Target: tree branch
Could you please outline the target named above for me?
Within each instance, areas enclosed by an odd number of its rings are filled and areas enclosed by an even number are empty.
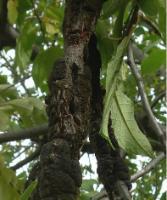
[[[153,109],[155,107],[159,100],[163,98],[164,96],[165,98],[166,92],[167,91],[162,91],[154,100],[151,105],[151,109]]]
[[[156,25],[152,20],[147,17],[149,16],[145,16],[143,12],[141,11],[139,12],[140,18],[141,20],[146,23],[147,27],[151,30],[151,28],[153,32],[162,38],[162,35],[160,31]]]
[[[152,170],[152,169],[156,167],[156,165],[158,165],[160,161],[164,159],[165,158],[165,154],[163,153],[161,153],[161,154],[151,161],[149,162],[151,163],[147,163],[149,164],[145,166],[147,167],[145,167],[140,171],[131,176],[131,182],[137,181],[136,180]]]
[[[153,126],[156,131],[155,132],[161,141],[164,147],[164,152],[166,148],[164,133],[163,135],[163,133],[155,118],[153,114],[149,103],[144,89],[144,85],[142,79],[142,78],[135,64],[133,55],[132,48],[131,44],[129,44],[128,51],[128,63],[134,76],[136,80],[141,97],[142,103],[148,117]]]
[[[11,167],[12,170],[16,170],[20,168],[33,160],[37,157],[39,156],[41,148],[40,147],[36,149],[36,151],[31,154],[31,155],[19,162],[15,165]]]
[[[165,154],[163,153],[160,154],[154,159],[148,163],[146,167],[145,167],[140,171],[138,171],[138,172],[131,176],[131,182],[134,182],[139,178],[143,176],[147,173],[151,171],[154,168],[165,158]],[[92,200],[99,200],[104,198],[108,199],[107,196],[107,194],[105,190],[103,190],[103,191],[93,197]],[[122,186],[120,182],[118,184],[117,182],[118,190],[121,185],[121,193],[122,192],[124,191],[125,194],[122,195],[127,195],[123,197],[126,199],[130,198],[130,197],[128,193],[127,194],[127,190],[126,186],[124,189],[124,185]]]
[[[38,127],[28,128],[23,130],[17,131],[10,131],[6,133],[0,134],[0,143],[8,142],[11,141],[15,140],[15,141],[23,139],[27,139],[36,137],[44,134],[47,133],[48,129],[48,128],[47,124],[42,124],[44,125],[36,126]]]
[[[0,144],[7,142],[14,141],[16,141],[24,139],[29,139],[34,138],[47,133],[48,131],[47,124],[43,124],[35,127],[16,131],[9,131],[5,133],[0,134]],[[152,146],[155,151],[163,151],[162,145],[158,142],[156,137],[152,137],[155,135],[156,136],[154,132],[155,132],[154,128],[153,128],[151,123],[148,122],[148,119],[145,118],[145,116],[138,112],[135,116],[136,116],[136,119],[140,128],[146,135],[152,139],[152,141],[150,141]],[[92,154],[94,153],[94,151],[91,144],[88,142],[86,142],[83,146],[81,151],[85,153]],[[165,127],[161,125],[163,130],[165,131]]]

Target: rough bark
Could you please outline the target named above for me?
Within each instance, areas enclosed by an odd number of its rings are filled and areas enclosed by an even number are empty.
[[[66,0],[65,14],[63,26],[64,44],[65,55],[63,59],[57,61],[54,65],[53,70],[49,78],[48,84],[50,92],[46,100],[49,123],[49,131],[46,143],[43,145],[40,156],[40,161],[38,165],[38,185],[36,190],[32,196],[33,200],[41,199],[42,200],[75,200],[79,198],[79,190],[82,180],[82,176],[79,161],[80,150],[86,137],[90,134],[90,139],[96,155],[98,163],[98,171],[99,177],[105,187],[111,200],[113,197],[113,191],[117,180],[123,180],[130,188],[128,170],[120,157],[118,145],[111,130],[111,139],[115,146],[114,151],[107,142],[99,135],[102,111],[102,103],[103,95],[100,86],[100,76],[101,58],[96,46],[97,41],[93,31],[102,6],[102,1],[94,1]]]
[[[101,91],[100,82],[100,73],[101,61],[100,54],[96,46],[96,45],[95,37],[89,44],[89,61],[91,68],[93,76],[92,81],[92,100],[91,105],[92,103],[91,126],[90,141],[95,153],[97,159],[98,165],[97,171],[99,176],[100,181],[103,183],[106,190],[110,199],[114,199],[116,190],[117,190],[116,185],[117,181],[121,180],[125,183],[129,190],[131,188],[129,172],[128,169],[120,155],[120,150],[117,142],[114,136],[113,131],[110,124],[109,131],[110,135],[110,139],[115,148],[116,149],[112,149],[111,145],[99,134],[100,132],[100,126],[102,117],[103,103],[103,97],[104,95],[102,89]],[[92,58],[96,58],[97,59],[92,59]]]
[[[74,200],[79,198],[79,187],[81,186],[82,176],[79,161],[80,150],[90,130],[91,107],[92,89],[91,80],[92,78],[91,71],[88,60],[88,44],[96,23],[97,18],[99,15],[102,3],[101,1],[92,1],[67,0],[66,3],[63,32],[64,36],[64,47],[65,55],[63,59],[55,62],[54,67],[48,82],[50,94],[48,96],[46,100],[48,117],[49,119],[49,131],[47,141],[43,146],[41,150],[38,177],[38,186],[32,198],[33,200],[38,198],[42,200]]]

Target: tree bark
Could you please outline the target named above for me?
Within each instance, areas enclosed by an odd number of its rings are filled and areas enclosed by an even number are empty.
[[[82,176],[79,161],[80,150],[87,136],[90,131],[91,113],[92,85],[91,81],[92,77],[91,66],[89,66],[88,57],[88,45],[97,20],[99,16],[102,4],[101,0],[94,1],[66,0],[65,13],[63,26],[64,44],[64,50],[65,54],[63,59],[55,62],[51,75],[48,82],[50,93],[46,100],[48,117],[49,119],[49,131],[47,141],[43,146],[41,151],[38,176],[38,185],[36,190],[32,196],[33,200],[37,199],[46,200],[74,200],[79,199],[79,190],[82,180]]]
[[[89,133],[91,143],[94,149],[98,164],[98,172],[100,180],[104,185],[110,199],[114,199],[113,194],[116,181],[121,180],[125,182],[128,188],[130,188],[128,169],[121,158],[119,152],[119,148],[111,129],[110,138],[115,147],[115,150],[112,149],[106,140],[99,135],[101,122],[103,94],[100,85],[100,73],[101,61],[100,54],[96,45],[96,38],[93,33],[97,19],[98,19],[102,5],[102,0],[93,1],[66,0],[65,14],[63,26],[64,44],[64,50],[65,54],[63,59],[58,60],[54,65],[53,70],[49,78],[48,84],[50,93],[46,99],[48,117],[49,119],[49,128],[47,140],[43,146],[41,151],[37,174],[38,184],[36,191],[32,195],[33,200],[41,199],[42,200],[74,200],[79,199],[79,190],[82,180],[82,176],[79,162],[80,150],[84,141]]]

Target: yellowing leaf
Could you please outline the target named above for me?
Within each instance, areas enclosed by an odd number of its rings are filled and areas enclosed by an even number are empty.
[[[8,19],[11,24],[14,24],[16,21],[18,14],[17,8],[18,6],[18,1],[16,0],[8,0],[7,6],[8,10]]]
[[[53,19],[46,17],[44,17],[43,20],[43,22],[45,26],[47,33],[48,33],[52,35],[60,31],[58,25],[58,24],[56,20],[57,19]]]

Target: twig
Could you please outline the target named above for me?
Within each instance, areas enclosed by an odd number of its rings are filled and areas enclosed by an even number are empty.
[[[16,164],[17,165],[12,166],[11,169],[16,170],[20,168],[33,160],[37,157],[39,156],[40,152],[40,148],[39,148],[29,156]]]
[[[166,148],[164,133],[163,135],[163,133],[155,118],[153,114],[144,89],[144,85],[142,79],[142,78],[135,64],[133,55],[131,43],[130,42],[128,49],[128,63],[134,76],[136,80],[141,97],[142,103],[147,115],[155,130],[155,132],[160,139],[164,147],[164,152]]]
[[[21,84],[23,84],[21,83],[25,81],[25,80],[30,78],[32,76],[28,76],[26,77],[25,77],[21,79],[16,83],[12,84],[5,88],[6,89],[1,90],[1,94],[5,92],[13,87],[15,87],[18,83],[18,85]]]
[[[44,41],[46,42],[45,31],[40,17],[38,11],[35,7],[35,3],[34,0],[31,0],[31,2],[34,12],[34,14],[38,21],[42,35]]]
[[[131,176],[131,182],[137,181],[136,180],[152,170],[155,166],[156,168],[156,165],[158,165],[160,161],[164,159],[165,158],[165,154],[164,153],[160,153],[162,154],[159,154],[156,158],[151,161],[149,162],[151,163],[147,163],[149,164],[140,171]]]
[[[146,17],[142,11],[139,12],[140,18],[143,22],[144,22],[151,28],[153,29],[151,30],[155,31],[153,32],[162,38],[162,35],[156,24],[150,19],[149,19],[147,15]]]
[[[10,132],[5,133],[1,134],[0,135],[0,143],[8,142],[11,141],[15,140],[15,141],[23,139],[27,139],[36,137],[40,135],[42,135],[48,132],[48,128],[47,124],[42,124],[44,125],[36,126],[38,127],[28,128],[23,130]]]
[[[151,109],[153,109],[155,107],[159,100],[163,98],[164,96],[165,98],[166,92],[167,91],[164,91],[160,93],[154,100],[151,105]]]
[[[18,153],[15,157],[14,155],[14,160],[18,158],[19,156],[20,158],[20,155],[27,151],[29,148],[30,150],[30,146],[26,146],[22,151],[18,152]]]

